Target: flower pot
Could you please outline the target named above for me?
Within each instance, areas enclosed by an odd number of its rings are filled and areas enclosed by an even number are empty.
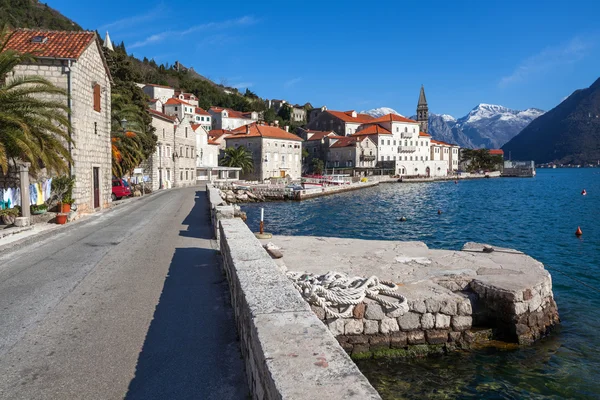
[[[67,203],[61,203],[60,212],[63,213],[69,213],[71,210],[71,204]]]
[[[6,225],[12,225],[14,224],[16,220],[16,217],[17,216],[4,214],[3,216],[2,214],[2,222]]]
[[[32,211],[30,212],[34,215],[41,215],[46,213],[47,211],[47,209],[42,209],[38,210]]]
[[[56,215],[56,223],[59,224],[65,224],[67,221],[67,214],[61,213],[60,213]]]

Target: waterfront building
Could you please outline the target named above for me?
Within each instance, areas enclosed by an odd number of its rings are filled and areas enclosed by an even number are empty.
[[[254,167],[253,171],[242,174],[242,179],[261,181],[275,177],[279,178],[288,177],[292,179],[297,179],[301,177],[302,141],[300,137],[278,127],[253,123],[233,130],[231,135],[225,137],[226,147],[236,148],[242,146],[251,153]]]
[[[338,136],[330,138],[331,144],[327,155],[326,168],[341,173],[356,176],[364,176],[371,175],[371,171],[377,166],[377,144],[370,135],[363,135],[357,136],[342,137]]]
[[[87,212],[108,207],[111,201],[112,188],[111,121],[111,76],[99,40],[94,32],[83,31],[73,32],[16,29],[10,35],[3,50],[11,50],[21,53],[30,53],[35,56],[35,60],[27,60],[14,68],[12,78],[23,76],[40,76],[66,91],[68,95],[54,94],[51,98],[68,106],[71,129],[69,133],[76,145],[68,147],[74,162],[70,165],[70,175],[76,177],[72,195],[79,212]]]
[[[431,160],[436,162],[438,161],[442,161],[445,163],[442,165],[437,165],[436,168],[445,168],[448,174],[452,174],[459,169],[459,146],[441,141],[431,139]]]
[[[371,122],[375,119],[367,114],[360,114],[353,110],[349,111],[335,111],[326,109],[316,115],[316,117],[311,119],[307,126],[307,129],[326,131],[332,130],[341,136],[349,136],[355,133],[361,125]]]

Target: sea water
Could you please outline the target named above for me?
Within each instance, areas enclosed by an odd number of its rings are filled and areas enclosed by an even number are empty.
[[[385,399],[412,398],[600,398],[600,169],[541,169],[535,178],[505,178],[425,183],[384,184],[371,188],[299,202],[281,202],[244,205],[252,231],[257,231],[261,207],[265,207],[265,230],[277,235],[304,235],[386,240],[417,240],[425,242],[430,248],[460,249],[465,242],[471,241],[518,249],[541,261],[552,274],[554,292],[562,324],[547,337],[532,346],[515,349],[487,349],[412,360],[369,360],[357,362],[361,370]],[[579,225],[584,234],[578,239],[574,233]]]

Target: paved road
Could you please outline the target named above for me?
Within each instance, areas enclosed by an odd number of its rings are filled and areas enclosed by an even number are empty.
[[[247,399],[247,386],[226,283],[220,270],[210,231],[207,202],[203,188],[186,188],[166,191],[118,208],[72,227],[49,239],[0,254],[0,399]]]

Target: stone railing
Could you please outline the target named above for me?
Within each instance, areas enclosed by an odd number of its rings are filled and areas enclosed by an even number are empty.
[[[253,399],[311,399],[320,398],[339,399],[343,398],[380,399],[379,395],[359,370],[325,325],[319,320],[288,279],[271,258],[243,221],[233,216],[233,207],[224,205],[218,191],[207,185],[207,195],[210,201],[211,217],[217,228],[216,236],[219,240],[223,268],[228,280],[247,377]]]

